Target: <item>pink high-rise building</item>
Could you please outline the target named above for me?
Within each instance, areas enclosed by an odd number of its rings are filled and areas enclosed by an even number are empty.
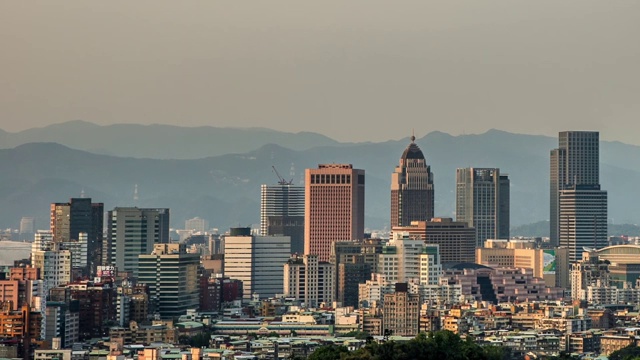
[[[305,254],[313,254],[318,255],[320,261],[329,261],[332,241],[363,239],[364,235],[364,207],[365,185],[365,170],[353,169],[352,164],[320,164],[317,169],[306,169],[305,174],[305,242],[304,246]]]

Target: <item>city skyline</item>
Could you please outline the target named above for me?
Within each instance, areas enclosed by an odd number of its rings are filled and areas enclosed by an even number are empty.
[[[191,184],[195,179],[222,181],[221,186],[202,188],[201,181],[190,189],[175,188],[171,175],[153,179],[153,184],[141,178],[146,173],[157,173],[165,166],[163,161],[151,162],[144,159],[127,159],[99,157],[89,163],[81,160],[82,166],[71,163],[68,171],[57,171],[59,158],[54,156],[51,165],[54,171],[41,171],[31,177],[32,181],[49,181],[50,177],[67,177],[88,186],[74,186],[76,195],[96,196],[104,200],[108,207],[136,203],[131,201],[134,181],[125,180],[136,176],[135,184],[140,183],[140,204],[149,207],[167,206],[176,209],[173,227],[180,227],[180,223],[196,215],[207,215],[216,228],[223,229],[241,224],[254,226],[259,221],[257,207],[240,200],[259,190],[253,182],[275,183],[272,171],[265,171],[274,163],[281,167],[297,167],[299,171],[290,173],[292,179],[301,179],[302,169],[327,150],[323,149],[301,152],[292,152],[269,147],[273,152],[250,152],[238,158],[236,168],[220,162],[225,157],[207,159],[197,166],[195,161],[183,160],[181,165],[190,166],[186,171],[200,175],[179,180]],[[516,136],[508,133],[495,132],[479,137],[452,138],[436,134],[416,140],[416,144],[425,147],[437,175],[438,189],[436,216],[455,217],[451,193],[455,188],[455,180],[450,180],[456,172],[450,168],[464,164],[499,164],[510,173],[513,183],[517,185],[512,195],[514,206],[511,225],[518,226],[548,219],[548,183],[534,181],[534,176],[549,171],[547,151],[557,139]],[[345,155],[360,167],[366,168],[373,180],[370,184],[376,191],[368,191],[367,228],[380,229],[389,221],[385,210],[389,208],[389,198],[380,192],[380,187],[387,187],[389,172],[393,162],[397,163],[397,151],[407,144],[404,140],[393,143],[351,145]],[[634,224],[637,216],[633,206],[629,207],[634,197],[622,195],[632,193],[633,173],[628,173],[622,178],[614,176],[617,172],[603,171],[603,187],[622,189],[619,193],[609,194],[611,205],[609,222],[620,224]],[[633,171],[635,156],[624,157],[620,155],[633,153],[634,148],[604,142],[602,156],[603,168],[619,167]],[[226,199],[236,198],[241,211],[228,212],[196,202],[197,209],[182,209],[177,201],[191,203],[201,196],[220,196],[211,192],[221,192]],[[101,165],[102,161],[122,162],[127,168],[110,171],[108,184],[97,175],[107,169]],[[238,192],[226,188],[230,179],[218,178],[218,174],[210,172],[211,168],[224,177],[228,176],[224,172],[243,179],[244,183],[235,183],[232,187],[244,189]],[[39,206],[35,211],[23,211],[20,215],[36,218],[38,223],[46,224],[41,215],[43,208]],[[19,219],[12,214],[14,223],[4,222],[4,227],[16,228]],[[329,158],[339,162],[341,155],[332,149]],[[88,157],[92,155],[69,150],[74,156]],[[24,199],[21,208],[34,207],[29,200]],[[174,192],[181,192],[176,196],[168,197],[168,201],[162,201],[162,197]],[[27,151],[32,146],[25,146],[8,153]],[[38,159],[34,159],[34,166],[46,168]],[[253,173],[247,177],[241,167],[245,167]],[[236,220],[228,221],[224,216],[235,216]],[[516,141],[521,147],[509,149]],[[29,197],[32,193],[23,193],[18,196]],[[56,148],[52,143],[41,146]],[[19,167],[18,173],[29,167]],[[50,198],[60,198],[53,192]],[[491,144],[494,139],[499,139],[499,143]],[[60,194],[70,190],[66,186]],[[528,211],[523,212],[525,201]],[[485,159],[491,154],[490,163]],[[468,147],[472,140],[472,151]],[[124,185],[124,192],[118,189]],[[510,159],[523,159],[517,162]],[[522,236],[528,233],[515,233]],[[245,211],[251,205],[250,212]]]
[[[640,358],[640,161],[640,45],[640,2],[589,0],[517,2],[510,0],[409,1],[353,0],[242,2],[92,1],[58,0],[54,2],[0,1],[0,168],[0,268],[0,359],[74,360],[247,359],[271,360],[424,358],[470,360]]]

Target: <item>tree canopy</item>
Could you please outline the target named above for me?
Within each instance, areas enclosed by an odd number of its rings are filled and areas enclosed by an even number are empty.
[[[640,359],[640,347],[636,346],[635,343],[614,352],[609,355],[609,360],[635,360]]]
[[[465,340],[461,339],[458,335],[448,331],[440,331],[428,333],[421,333],[413,339],[407,342],[401,342],[387,341],[383,343],[371,343],[356,351],[350,353],[345,346],[330,345],[319,347],[307,358],[311,360],[410,360],[414,359],[439,360],[503,360],[509,357],[505,348],[490,346],[482,347],[469,337]]]

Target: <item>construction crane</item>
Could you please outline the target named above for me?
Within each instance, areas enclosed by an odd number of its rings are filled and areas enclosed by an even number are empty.
[[[285,180],[279,173],[275,167],[276,166],[272,166],[272,168],[279,180],[278,183],[280,185],[292,185],[293,183],[293,179],[289,180],[290,181]]]

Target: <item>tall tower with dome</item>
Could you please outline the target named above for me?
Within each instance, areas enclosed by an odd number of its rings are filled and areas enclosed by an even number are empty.
[[[399,226],[409,226],[412,221],[428,221],[434,217],[434,192],[433,175],[420,148],[415,143],[415,136],[411,135],[411,142],[404,151],[391,177],[391,217],[390,222],[391,228]]]

